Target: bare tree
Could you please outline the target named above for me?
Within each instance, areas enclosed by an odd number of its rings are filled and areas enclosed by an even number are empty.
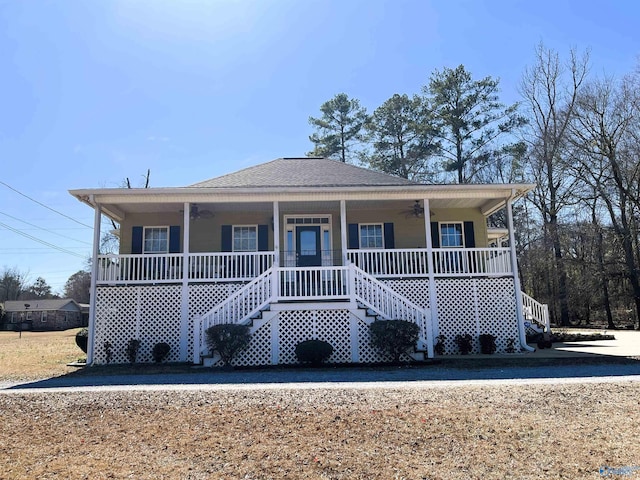
[[[557,297],[560,307],[560,325],[569,325],[569,310],[567,290],[567,278],[558,226],[559,219],[564,207],[575,202],[574,193],[580,179],[567,174],[567,165],[572,161],[568,146],[568,130],[575,114],[575,108],[578,96],[588,71],[588,53],[580,56],[573,49],[565,65],[556,52],[540,44],[536,49],[536,60],[534,65],[526,69],[520,84],[521,93],[525,100],[530,122],[525,132],[525,139],[529,147],[528,169],[537,186],[534,192],[532,200],[542,218],[544,230],[548,235],[553,252],[558,288]]]
[[[636,310],[636,318],[640,318],[640,276],[635,248],[637,240],[634,236],[636,225],[635,219],[640,205],[638,191],[639,164],[637,155],[638,149],[637,135],[640,125],[640,110],[637,96],[629,80],[618,82],[608,78],[590,83],[580,95],[576,110],[576,121],[572,129],[573,142],[579,150],[580,167],[578,171],[582,179],[587,182],[597,191],[605,206],[610,218],[612,226],[620,242],[624,256],[624,260]]]

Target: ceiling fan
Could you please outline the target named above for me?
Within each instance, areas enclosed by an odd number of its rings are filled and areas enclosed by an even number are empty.
[[[194,221],[203,218],[212,218],[215,214],[209,210],[204,209],[200,209],[196,203],[190,205],[189,214],[190,220]],[[180,210],[181,213],[184,213],[184,210]]]
[[[415,203],[406,210],[402,212],[405,213],[405,217],[407,218],[411,217],[420,218],[424,216],[424,209],[421,205],[420,200],[415,200]],[[429,214],[433,215],[431,212]]]

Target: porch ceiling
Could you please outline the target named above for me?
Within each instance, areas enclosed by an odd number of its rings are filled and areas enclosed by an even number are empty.
[[[182,211],[185,203],[197,203],[200,208],[214,211],[245,211],[249,208],[254,211],[272,211],[274,201],[280,202],[280,211],[299,212],[328,211],[338,209],[340,200],[346,200],[348,209],[386,208],[408,209],[417,200],[429,199],[431,209],[456,208],[478,208],[487,216],[502,207],[510,196],[521,197],[534,187],[529,184],[504,185],[423,185],[396,187],[361,188],[287,189],[201,189],[187,188],[122,189],[73,190],[69,192],[80,200],[94,208],[98,204],[102,206],[104,214],[120,222],[128,215],[136,213],[176,213]]]

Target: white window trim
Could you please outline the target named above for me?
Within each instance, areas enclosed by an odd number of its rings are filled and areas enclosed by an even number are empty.
[[[332,214],[311,214],[309,215],[285,215],[283,219],[285,227],[284,233],[285,245],[285,251],[291,252],[296,250],[296,241],[295,228],[299,226],[319,226],[321,234],[321,251],[332,251],[333,236],[332,235]],[[288,224],[287,220],[294,218],[328,218],[328,223],[306,224]],[[324,232],[329,232],[329,245],[324,245]],[[291,245],[288,245],[287,232],[293,232]]]
[[[465,248],[465,239],[464,222],[460,221],[446,221],[444,222],[439,222],[438,225],[439,242],[441,248]],[[443,246],[442,225],[460,225],[461,232],[461,236],[462,244],[459,246]]]
[[[231,238],[232,246],[231,244],[233,252],[243,253],[258,252],[259,241],[258,234],[259,236],[258,225],[256,224],[240,224],[236,225],[232,225],[232,240]],[[254,228],[256,235],[256,241],[255,250],[236,250],[235,247],[236,228]]]
[[[368,223],[358,223],[358,235],[359,249],[368,250],[368,249],[377,250],[381,250],[385,249],[385,240],[384,223],[380,222],[372,222]],[[361,226],[380,226],[381,231],[382,235],[382,247],[363,247],[362,243]]]
[[[142,254],[167,254],[169,251],[170,235],[170,231],[169,226],[143,226],[142,247]],[[155,251],[147,252],[145,246],[146,248],[146,233],[147,229],[165,229],[167,233],[167,242],[165,251]]]

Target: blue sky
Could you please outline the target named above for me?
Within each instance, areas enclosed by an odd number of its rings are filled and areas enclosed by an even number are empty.
[[[93,225],[93,212],[66,193],[71,188],[116,187],[128,176],[136,187],[150,167],[152,186],[182,186],[283,156],[301,156],[310,150],[308,116],[318,114],[320,105],[340,91],[358,99],[371,111],[395,93],[418,94],[433,70],[463,64],[477,79],[488,75],[500,78],[503,103],[519,101],[517,86],[525,67],[533,62],[534,47],[541,41],[565,55],[571,47],[591,50],[592,74],[621,76],[637,68],[640,51],[640,5],[628,0],[596,1],[442,0],[338,0],[206,1],[202,0],[0,1],[0,60],[2,64],[0,108],[0,225],[0,247],[0,269],[16,267],[32,281],[41,275],[59,292],[70,275],[82,268],[91,250],[92,230],[79,224]],[[79,255],[63,253],[12,231],[16,229]],[[6,185],[76,220],[58,215],[10,189]]]

